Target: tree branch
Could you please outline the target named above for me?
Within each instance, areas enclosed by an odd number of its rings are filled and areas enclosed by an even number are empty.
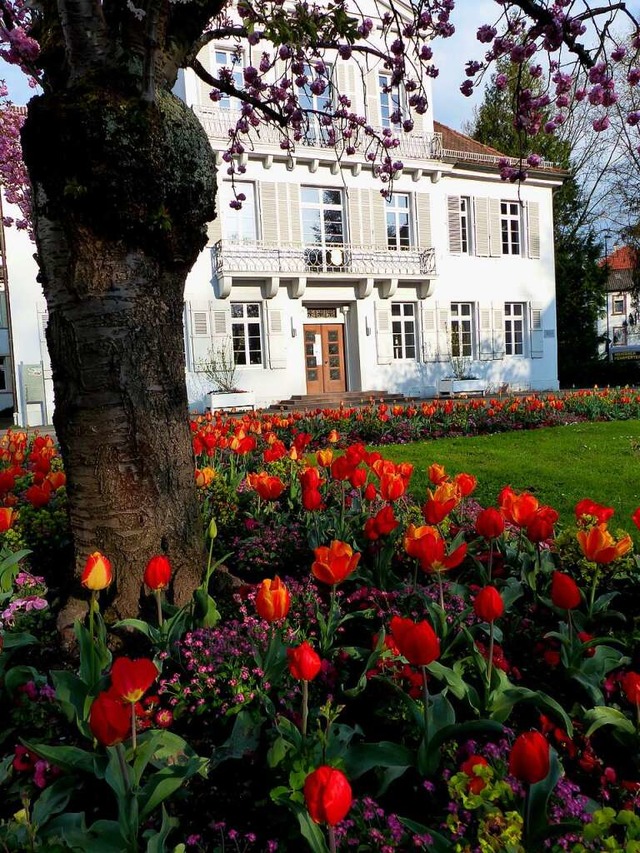
[[[192,59],[189,63],[189,65],[199,78],[213,88],[218,89],[231,97],[234,97],[252,106],[261,111],[264,116],[284,127],[287,122],[287,117],[283,114],[275,110],[266,103],[252,96],[248,95],[245,91],[216,78],[211,75],[197,59]]]
[[[101,65],[106,59],[109,53],[109,41],[101,4],[96,0],[59,0],[58,6],[59,18],[68,55],[70,70],[70,79],[73,80],[84,75],[89,69]]]

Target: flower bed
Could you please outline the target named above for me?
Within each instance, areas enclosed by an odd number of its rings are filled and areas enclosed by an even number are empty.
[[[491,422],[492,400],[434,405],[436,412],[370,411],[281,418],[199,419],[192,426],[209,552],[202,586],[180,611],[165,601],[172,566],[159,554],[147,566],[148,619],[104,624],[112,576],[108,555],[91,554],[83,576],[91,613],[75,626],[79,660],[62,653],[53,626],[56,607],[46,589],[68,544],[64,524],[64,475],[52,441],[11,433],[0,448],[1,532],[0,575],[4,723],[0,767],[3,801],[0,837],[6,850],[179,851],[438,851],[634,850],[640,838],[640,659],[638,647],[638,565],[629,536],[616,530],[611,510],[586,496],[569,521],[530,494],[505,487],[490,508],[474,502],[475,477],[430,466],[430,489],[418,505],[406,496],[413,471],[351,440],[338,455],[330,444],[341,434],[373,423],[442,428],[449,417],[461,426]],[[499,418],[534,418],[638,416],[635,396],[605,392],[568,398],[513,400]]]

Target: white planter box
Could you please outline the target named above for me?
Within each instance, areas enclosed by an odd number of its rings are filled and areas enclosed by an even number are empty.
[[[255,409],[255,391],[238,391],[236,392],[211,392],[209,395],[211,411],[226,409],[235,409],[246,408]]]
[[[466,379],[444,378],[438,381],[438,391],[440,396],[448,396],[468,394],[473,394],[484,395],[486,388],[484,379]]]

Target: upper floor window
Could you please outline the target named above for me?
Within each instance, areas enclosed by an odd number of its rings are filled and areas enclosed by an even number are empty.
[[[231,310],[231,322],[234,360],[237,365],[263,365],[261,312],[259,303],[246,303],[232,302],[230,306]]]
[[[623,314],[625,310],[624,298],[624,294],[612,294],[612,314]]]
[[[320,62],[314,66],[305,65],[304,75],[308,81],[298,89],[298,98],[300,106],[307,119],[308,123],[303,134],[304,142],[311,145],[324,145],[330,143],[330,122],[326,115],[327,111],[331,106],[333,98],[333,92],[331,84],[331,66]]]
[[[473,321],[474,314],[473,309],[473,303],[461,302],[452,302],[450,308],[450,332],[451,356],[457,358],[463,358],[472,357],[474,336]]]
[[[335,189],[308,187],[302,187],[301,192],[302,226],[303,239],[305,246],[318,246],[322,248],[305,250],[305,260],[308,268],[326,269],[331,267],[340,268],[345,264],[344,252],[342,247],[345,241],[345,226],[342,191]]]
[[[220,48],[216,48],[213,52],[213,64],[212,75],[222,82],[227,82],[233,85],[237,89],[242,89],[244,84],[243,65],[242,54],[235,50]],[[238,100],[226,94],[221,93],[218,103],[222,109],[238,109]]]
[[[391,128],[400,124],[402,120],[403,106],[402,98],[399,88],[391,86],[391,76],[386,74],[379,74],[378,80],[380,89],[380,101],[381,123],[383,128]]]
[[[393,303],[391,307],[392,321],[393,356],[395,360],[406,359],[416,359],[416,338],[415,307],[413,303]]]
[[[472,245],[471,214],[471,199],[468,197],[460,197],[459,215],[460,229],[460,237],[461,253],[466,254],[471,254],[473,250]]]
[[[502,254],[509,255],[520,255],[522,238],[521,217],[520,204],[517,202],[501,201],[500,206],[501,213],[500,215],[502,250]]]
[[[520,356],[524,355],[524,323],[525,307],[523,303],[505,303],[504,308],[504,337],[505,355]]]
[[[410,249],[411,243],[410,200],[408,194],[394,193],[387,199],[386,206],[386,217],[387,243],[389,249]]]
[[[230,184],[226,183],[221,194],[221,202],[225,209],[217,211],[222,221],[222,229],[224,238],[235,243],[251,243],[256,241],[258,236],[257,231],[256,201],[254,184],[237,182],[235,186],[236,193],[242,204],[240,211],[228,206],[233,197]]]

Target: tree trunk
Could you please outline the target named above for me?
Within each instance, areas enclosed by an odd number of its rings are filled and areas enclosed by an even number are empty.
[[[33,99],[23,134],[25,157],[34,190],[35,223],[41,279],[49,310],[48,339],[55,392],[54,421],[68,478],[68,495],[77,574],[89,553],[99,549],[113,561],[116,577],[114,607],[121,617],[138,613],[144,568],[151,555],[167,554],[174,569],[174,599],[182,604],[199,583],[203,572],[202,523],[194,479],[194,464],[188,421],[183,335],[183,295],[186,276],[206,241],[205,223],[212,218],[215,187],[213,157],[206,135],[191,112],[170,94],[162,93],[157,104],[143,104],[137,99],[102,89],[89,95],[80,89]]]

